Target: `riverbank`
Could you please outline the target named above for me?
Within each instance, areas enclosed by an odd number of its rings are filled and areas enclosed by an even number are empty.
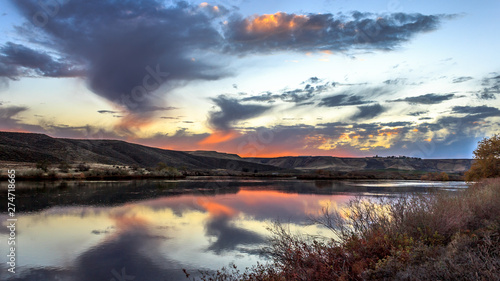
[[[0,162],[0,180],[8,179],[8,170],[15,170],[16,178],[27,181],[90,180],[131,180],[154,179],[183,179],[187,177],[205,179],[216,178],[292,178],[308,180],[415,180],[438,181],[464,181],[464,173],[456,173],[434,172],[400,170],[394,169],[362,171],[334,171],[314,170],[310,171],[286,170],[279,172],[239,171],[223,169],[180,169],[164,165],[160,165],[154,168],[145,168],[141,167],[98,164],[75,164],[71,165],[61,164],[53,166],[45,166],[33,163],[5,162]]]

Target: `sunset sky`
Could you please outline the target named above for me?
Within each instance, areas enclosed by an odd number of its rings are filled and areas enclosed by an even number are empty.
[[[476,2],[470,1],[391,0],[379,1],[334,0],[284,1],[226,0],[211,2],[194,1],[114,0],[93,1],[81,0],[0,1],[0,130],[43,133],[56,137],[88,139],[118,139],[145,145],[178,150],[213,150],[248,156],[318,155],[341,156],[405,155],[426,158],[470,158],[478,140],[500,131],[500,39],[498,35],[500,2],[496,0]]]

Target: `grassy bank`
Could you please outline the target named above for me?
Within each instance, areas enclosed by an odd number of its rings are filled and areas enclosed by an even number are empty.
[[[9,168],[0,169],[0,180],[4,180],[8,179],[8,170],[14,170],[17,179],[25,181],[45,181],[68,180],[124,180],[147,179],[155,179],[159,178],[172,179],[185,178],[184,174],[176,168],[163,165],[153,168],[145,168],[134,166],[130,166],[108,165],[95,163],[87,164],[86,163],[74,164],[45,165],[32,163],[5,163],[2,165]]]
[[[272,228],[273,237],[268,252],[271,258],[270,263],[258,265],[242,272],[235,268],[226,268],[211,274],[204,275],[200,280],[500,280],[500,179],[491,179],[476,184],[467,190],[461,191],[408,196],[394,199],[376,200],[368,200],[360,198],[353,200],[343,209],[332,211],[325,209],[322,215],[316,220],[332,230],[338,238],[334,240],[309,239],[291,234],[278,224]]]

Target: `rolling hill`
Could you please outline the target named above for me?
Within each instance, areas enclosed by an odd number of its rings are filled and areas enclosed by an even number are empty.
[[[46,160],[52,163],[79,163],[83,162],[113,165],[124,165],[146,167],[153,167],[162,162],[170,166],[195,170],[206,170],[221,169],[245,171],[273,172],[284,171],[311,172],[317,170],[337,171],[341,172],[360,171],[392,171],[397,170],[431,172],[461,173],[466,171],[471,167],[472,159],[432,159],[368,157],[364,158],[345,158],[325,156],[308,156],[265,158],[243,158],[235,154],[220,153],[213,151],[175,151],[156,148],[115,140],[97,140],[53,138],[43,134],[6,132],[0,132],[0,161],[25,162],[35,163]]]
[[[162,162],[169,166],[182,167],[189,169],[214,169],[275,171],[284,169],[277,167],[238,159],[204,156],[186,152],[161,149],[115,140],[88,140],[53,138],[43,134],[0,132],[0,161],[25,162],[30,162],[34,163],[46,160],[52,163],[79,163],[83,162],[90,163],[98,163],[112,165],[136,165],[142,167],[153,167]]]

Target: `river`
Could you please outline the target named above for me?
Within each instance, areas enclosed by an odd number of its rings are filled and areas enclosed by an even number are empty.
[[[2,211],[0,219],[4,226],[0,229],[1,280],[76,280],[80,281],[111,280],[149,280],[186,280],[182,268],[195,275],[200,270],[215,270],[232,263],[243,269],[266,259],[260,252],[269,234],[267,228],[276,220],[288,225],[293,232],[327,236],[332,235],[327,229],[309,222],[324,207],[339,208],[355,196],[399,196],[403,194],[429,192],[435,190],[446,190],[455,191],[468,187],[464,182],[384,181],[314,181],[263,179],[240,180],[230,179],[211,180],[205,179],[188,180],[162,181],[40,182],[18,183],[16,189],[16,273],[8,272],[7,256],[10,247],[7,243],[9,236],[7,207]],[[1,202],[7,202],[7,183],[0,183]]]

